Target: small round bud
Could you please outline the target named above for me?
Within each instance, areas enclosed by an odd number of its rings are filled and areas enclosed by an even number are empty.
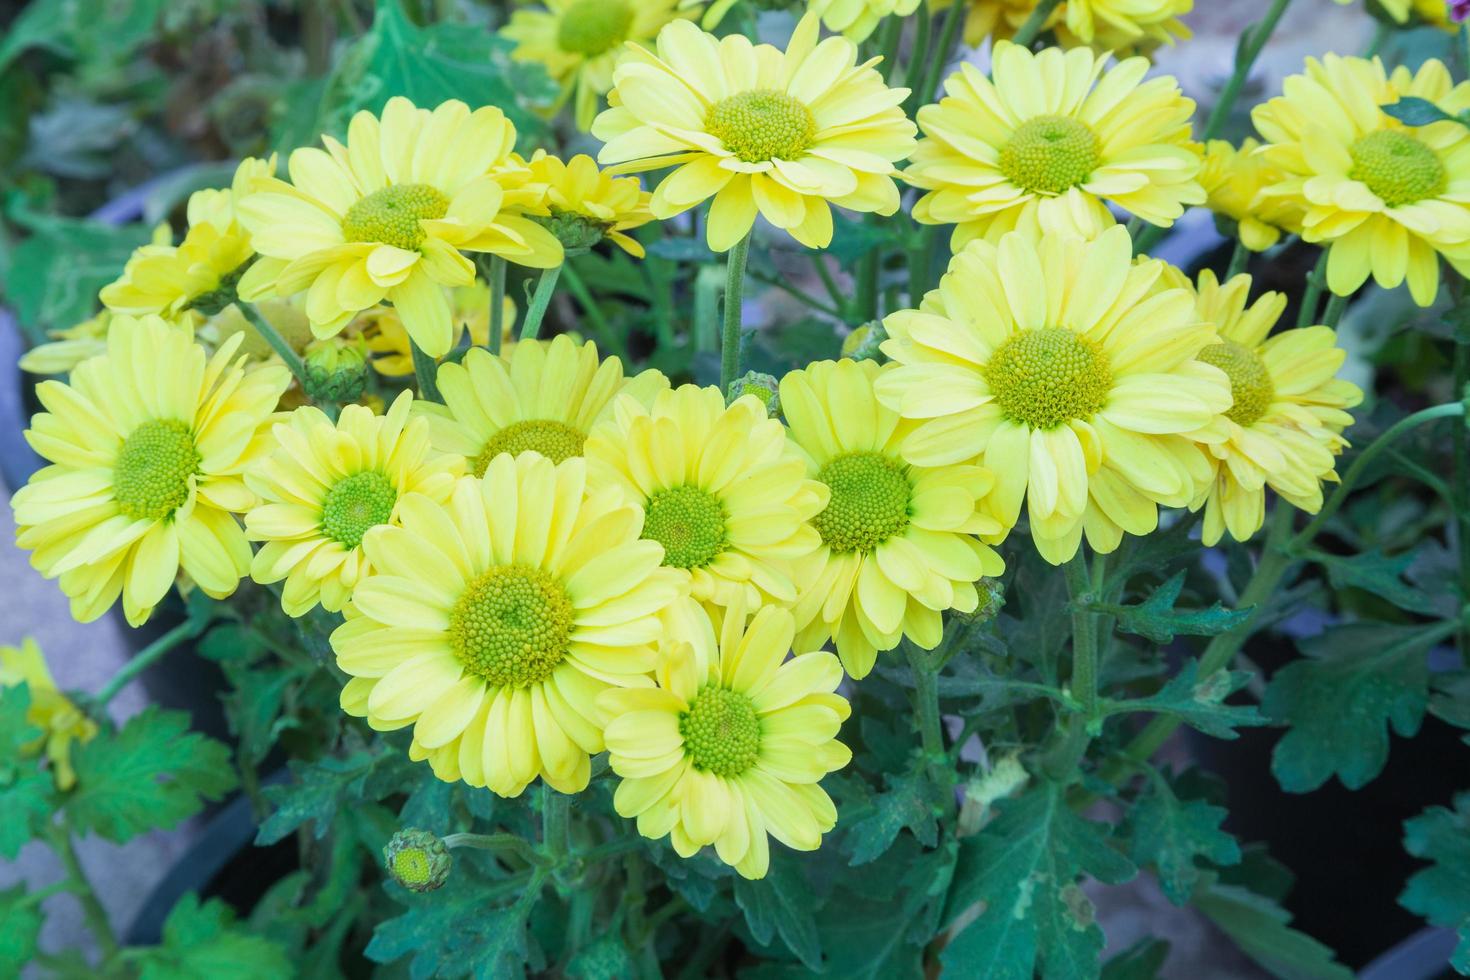
[[[842,357],[857,360],[877,360],[881,358],[880,344],[889,337],[880,322],[873,321],[864,324],[851,331],[843,341],[840,352]]]
[[[776,417],[780,412],[779,385],[777,379],[768,374],[750,371],[732,382],[726,394],[726,405],[732,404],[741,397],[748,395],[754,396],[766,406],[769,417]]]
[[[610,225],[575,212],[561,210],[553,207],[549,216],[531,216],[533,220],[550,230],[562,244],[566,254],[573,256],[584,253],[601,242],[605,237]]]
[[[365,390],[368,374],[368,352],[365,342],[359,337],[351,340],[335,337],[313,342],[306,347],[305,358],[307,394],[315,401],[347,402],[357,400]]]
[[[984,577],[974,583],[979,597],[979,602],[975,610],[968,613],[951,613],[960,621],[969,624],[978,624],[988,622],[996,617],[1005,604],[1004,585],[1001,579]]]
[[[408,828],[395,833],[383,851],[386,872],[395,882],[414,892],[428,892],[440,888],[448,878],[452,864],[452,859],[443,841],[432,833],[416,828]]]

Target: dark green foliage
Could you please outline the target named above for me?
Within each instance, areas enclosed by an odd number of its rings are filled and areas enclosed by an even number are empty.
[[[813,899],[810,885],[798,861],[790,855],[773,849],[769,871],[766,878],[756,881],[735,877],[733,894],[736,903],[744,913],[745,922],[755,940],[762,945],[770,945],[776,937],[810,969],[821,970],[822,946],[812,912]]]
[[[175,905],[164,925],[163,943],[158,947],[129,951],[128,958],[138,967],[140,980],[194,980],[207,976],[214,980],[252,980],[263,977],[284,977],[293,974],[292,966],[281,946],[241,928],[228,906],[216,898],[201,904],[196,895],[188,894]]]
[[[1205,609],[1174,609],[1175,604],[1183,587],[1186,572],[1181,570],[1153,591],[1143,603],[1135,605],[1097,607],[1116,614],[1118,628],[1124,632],[1140,635],[1160,644],[1171,643],[1176,635],[1214,636],[1235,628],[1248,620],[1252,609],[1228,609],[1218,602]]]
[[[1435,925],[1455,929],[1460,937],[1451,962],[1457,972],[1470,976],[1470,793],[1462,793],[1454,799],[1453,808],[1432,807],[1404,823],[1404,847],[1414,856],[1431,862],[1431,866],[1416,872],[1409,880],[1399,899],[1400,904]]]
[[[38,905],[28,898],[26,889],[22,884],[0,892],[0,974],[16,977],[35,954],[37,939],[43,921]]]
[[[1243,688],[1249,680],[1249,675],[1240,671],[1219,671],[1206,678],[1196,680],[1197,664],[1191,660],[1183,664],[1175,675],[1155,694],[1146,698],[1110,703],[1108,712],[1131,711],[1155,712],[1172,716],[1213,737],[1227,739],[1238,738],[1237,727],[1264,725],[1267,721],[1254,706],[1225,704],[1225,699]]]
[[[1198,799],[1180,799],[1163,775],[1155,773],[1150,782],[1150,790],[1137,801],[1130,812],[1125,831],[1130,840],[1131,855],[1136,864],[1154,864],[1164,894],[1176,905],[1187,905],[1201,874],[1196,860],[1202,859],[1216,865],[1229,865],[1241,861],[1240,848],[1232,836],[1220,827],[1228,813],[1225,809]]]

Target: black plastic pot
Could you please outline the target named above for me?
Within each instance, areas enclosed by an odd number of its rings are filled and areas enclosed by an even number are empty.
[[[1374,960],[1359,973],[1359,980],[1437,980],[1456,976],[1447,964],[1457,943],[1457,935],[1450,929],[1428,928],[1418,932]]]

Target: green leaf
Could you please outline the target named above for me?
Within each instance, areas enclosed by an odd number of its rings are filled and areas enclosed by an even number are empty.
[[[1275,900],[1238,886],[1210,882],[1196,892],[1193,904],[1231,938],[1234,943],[1257,963],[1280,980],[1352,980],[1353,972],[1337,962],[1331,949],[1309,936],[1290,927],[1291,916]]]
[[[231,661],[221,664],[232,690],[222,698],[231,730],[238,738],[241,758],[252,765],[264,759],[274,744],[282,720],[281,713],[286,692],[297,675],[296,670],[272,662],[259,668]]]
[[[1146,698],[1117,701],[1109,699],[1104,703],[1107,713],[1154,712],[1173,716],[1207,734],[1225,740],[1237,738],[1236,727],[1266,725],[1267,719],[1253,706],[1238,706],[1225,703],[1225,699],[1246,685],[1250,676],[1247,672],[1221,670],[1196,683],[1198,661],[1186,661],[1175,675],[1155,694]]]
[[[1421,814],[1405,822],[1404,847],[1411,855],[1432,862],[1430,866],[1412,875],[1398,901],[1403,907],[1427,919],[1431,924],[1456,929],[1459,941],[1450,963],[1459,973],[1470,975],[1470,793],[1461,793],[1454,799],[1454,810],[1441,807],[1430,807]]]
[[[47,330],[70,327],[92,316],[97,308],[97,291],[118,277],[135,248],[150,241],[150,230],[142,225],[113,226],[86,220],[52,217],[26,220],[32,233],[14,249],[6,285],[6,299],[15,309],[20,324],[34,342],[42,341]]]
[[[129,720],[120,731],[99,736],[72,750],[77,784],[64,801],[65,809],[78,832],[94,832],[119,844],[148,829],[169,828],[200,810],[205,800],[216,800],[237,784],[227,745],[188,730],[189,714],[150,707]]]
[[[765,878],[753,881],[736,877],[734,887],[734,899],[744,913],[747,926],[758,943],[768,946],[778,933],[787,947],[811,970],[820,972],[822,955],[820,939],[812,913],[813,901],[810,885],[796,859],[782,852],[772,850],[769,869]]]
[[[365,751],[360,751],[344,759],[329,757],[310,763],[294,760],[288,764],[294,778],[291,783],[267,787],[263,793],[275,808],[260,827],[255,842],[259,847],[275,843],[309,821],[315,821],[315,836],[319,839],[325,835],[340,807],[364,799],[366,782],[382,757]]]
[[[285,977],[293,974],[292,965],[281,947],[268,939],[251,934],[236,923],[233,911],[220,899],[212,899],[202,904],[194,893],[182,897],[170,912],[164,924],[162,945],[144,950],[130,951],[128,956],[140,967],[139,980],[192,980],[206,976],[214,980],[250,980],[261,977]]]
[[[1365,590],[1403,609],[1424,614],[1434,614],[1437,605],[1433,598],[1403,580],[1403,574],[1417,558],[1417,551],[1412,550],[1389,558],[1379,548],[1347,556],[1337,556],[1314,552],[1309,557],[1323,566],[1332,585],[1338,589],[1353,587]]]
[[[1111,845],[1107,826],[1082,819],[1067,805],[1065,786],[1048,781],[1038,783],[1020,798],[997,801],[998,816],[978,834],[963,841],[945,916],[952,922],[983,903],[983,912],[951,941],[940,956],[946,970],[959,977],[985,977],[994,980],[1030,980],[1039,965],[1043,980],[1067,980],[1096,977],[1104,937],[1094,920],[1094,910],[1077,882],[1084,873],[1112,885],[1128,880],[1137,872],[1133,863]]]
[[[1100,605],[1096,606],[1116,614],[1118,629],[1141,636],[1160,644],[1171,643],[1176,635],[1216,636],[1239,626],[1249,618],[1254,609],[1227,609],[1218,601],[1206,609],[1175,610],[1174,606],[1183,587],[1186,571],[1181,570],[1156,588],[1143,603],[1135,605]]]
[[[49,822],[56,804],[51,774],[33,770],[16,775],[8,784],[0,779],[0,812],[5,815],[0,821],[0,856],[12,861],[23,845],[40,834]]]
[[[578,951],[567,966],[566,975],[575,980],[619,980],[637,975],[637,969],[618,933],[609,931],[599,939]]]
[[[446,885],[437,891],[420,895],[399,891],[408,908],[403,914],[378,924],[364,954],[375,963],[388,963],[411,954],[409,970],[413,980],[467,976],[503,978],[523,977],[527,956],[526,923],[535,895],[529,893],[511,907],[497,907],[487,903],[485,883],[458,866]]]
[[[37,951],[37,938],[44,920],[39,905],[29,903],[25,885],[18,885],[0,892],[0,975],[11,976],[20,976],[23,968],[31,961]]]
[[[25,748],[43,735],[43,730],[28,721],[27,716],[32,701],[28,684],[23,682],[14,686],[0,687],[0,767],[0,775],[13,771],[10,765],[21,759]]]
[[[1127,821],[1132,858],[1137,864],[1155,864],[1162,890],[1172,903],[1181,906],[1187,905],[1201,874],[1195,858],[1203,858],[1217,865],[1230,865],[1241,861],[1240,847],[1232,836],[1219,828],[1228,813],[1224,808],[1196,799],[1180,800],[1163,775],[1154,772],[1151,791],[1134,804]]]
[[[1305,659],[1291,663],[1273,676],[1262,705],[1268,715],[1291,726],[1273,751],[1272,770],[1281,786],[1289,792],[1309,792],[1336,775],[1348,789],[1359,789],[1377,776],[1388,759],[1390,729],[1407,738],[1420,728],[1428,697],[1427,651],[1447,635],[1447,626],[1398,626],[1376,623],[1353,623],[1298,642]]]
[[[1157,980],[1170,951],[1170,945],[1167,941],[1150,937],[1141,940],[1114,956],[1104,965],[1100,980]]]
[[[1455,121],[1455,116],[1446,112],[1430,101],[1422,98],[1409,96],[1400,98],[1397,102],[1386,104],[1381,107],[1385,113],[1410,126],[1425,126],[1437,122],[1446,120]]]
[[[872,798],[872,812],[848,826],[847,837],[851,852],[849,864],[855,866],[870,863],[891,847],[901,830],[907,827],[924,846],[934,847],[937,837],[936,815],[931,801],[936,790],[920,768],[896,775],[886,774],[887,789]]]

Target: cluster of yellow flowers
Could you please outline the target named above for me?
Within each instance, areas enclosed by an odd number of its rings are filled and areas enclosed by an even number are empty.
[[[1266,486],[1305,511],[1318,509],[1360,391],[1335,376],[1345,357],[1328,326],[1272,332],[1286,301],[1274,292],[1250,300],[1250,276],[1190,281],[1163,261],[1138,256],[1109,204],[1159,226],[1209,198],[1256,248],[1285,231],[1331,246],[1330,287],[1342,293],[1374,277],[1431,299],[1439,256],[1470,272],[1470,133],[1453,123],[1406,127],[1378,107],[1411,94],[1456,113],[1470,98],[1437,63],[1387,76],[1377,60],[1327,57],[1255,113],[1263,146],[1200,148],[1190,142],[1191,103],[1169,77],[1145,80],[1145,61],[997,42],[991,77],[966,65],[946,82],[947,97],[907,120],[903,100],[846,36],[819,37],[819,15],[859,36],[872,18],[851,3],[814,4],[785,49],[705,33],[675,3],[549,2],[549,12],[518,11],[508,31],[573,83],[578,115],[604,143],[599,160],[516,155],[514,128],[498,109],[450,101],[428,110],[398,98],[352,119],[345,139],[291,152],[284,181],[272,161],[246,160],[229,190],[195,195],[183,243],[144,246],[102,298],[110,310],[103,349],[37,390],[43,406],[27,436],[50,464],[13,498],[20,540],[85,622],[121,600],[129,622],[142,623],[177,580],[225,597],[246,577],[277,587],[286,613],[341,612],[331,645],[348,676],[341,706],[379,730],[412,728],[412,753],[440,776],[515,796],[537,778],[566,793],[588,785],[591,754],[609,752],[619,811],[687,855],[706,845],[747,877],[765,874],[768,839],[814,849],[837,816],[819,781],[850,758],[835,738],[849,706],[835,690],[905,639],[927,649],[941,641],[943,613],[976,610],[979,580],[1005,570],[996,548],[1027,513],[1030,540],[1053,564],[1155,529],[1161,508],[1204,509],[1204,542],[1249,537],[1262,525]],[[488,293],[466,253],[487,253],[542,270],[605,238],[640,256],[627,230],[710,202],[707,241],[721,251],[747,239],[758,214],[808,247],[831,242],[832,206],[890,215],[900,207],[899,178],[918,188],[917,221],[954,227],[955,257],[937,289],[885,319],[887,359],[812,363],[779,381],[781,420],[759,399],[636,372],[565,335],[489,352]],[[236,297],[318,339],[359,333],[390,377],[472,342],[436,368],[439,401],[402,393],[389,405],[280,409],[292,376],[246,327]],[[1056,16],[1088,43],[1108,30],[1168,31],[1185,4],[1153,0],[1069,0]],[[670,169],[650,195],[626,172]]]

